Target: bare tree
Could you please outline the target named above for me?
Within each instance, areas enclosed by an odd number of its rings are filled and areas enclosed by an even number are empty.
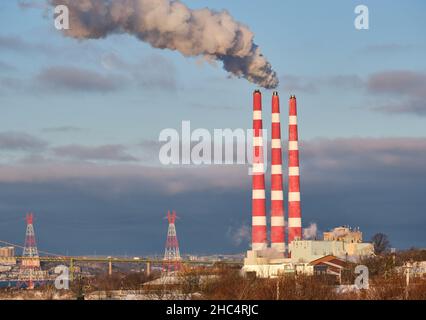
[[[390,247],[390,243],[387,235],[382,233],[377,233],[372,237],[371,241],[374,247],[374,250],[377,255],[379,255],[387,251]]]

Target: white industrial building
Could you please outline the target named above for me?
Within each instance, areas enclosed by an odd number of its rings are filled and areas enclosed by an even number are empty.
[[[310,263],[326,256],[333,256],[344,261],[357,262],[361,257],[374,255],[374,249],[372,243],[363,243],[361,234],[359,230],[352,232],[350,228],[344,227],[340,227],[334,229],[328,233],[338,230],[339,234],[338,240],[293,240],[289,245],[290,257],[285,258],[284,254],[277,251],[272,248],[254,251],[252,250],[248,251],[244,263],[243,272],[255,272],[258,277],[273,277],[285,274],[293,273],[314,274],[314,266]],[[342,228],[346,230],[346,234],[341,234]],[[354,232],[358,233],[354,242]]]

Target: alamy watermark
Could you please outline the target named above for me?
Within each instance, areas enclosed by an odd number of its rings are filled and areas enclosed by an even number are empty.
[[[249,129],[245,130],[240,128],[236,129],[214,129],[213,132],[203,128],[198,128],[192,131],[190,121],[182,121],[180,132],[173,128],[167,128],[162,130],[159,135],[159,142],[163,144],[159,151],[159,160],[162,165],[215,165],[226,164],[224,165],[236,164],[240,165],[247,164],[263,163],[260,170],[255,170],[255,173],[264,173],[267,169],[267,139],[268,135],[266,129],[259,130],[259,134],[253,139],[254,135],[254,129]],[[257,146],[259,150],[263,148],[263,152],[253,152],[253,146]],[[252,166],[249,169],[249,174],[254,174]]]
[[[363,265],[357,265],[355,268],[355,273],[358,274],[358,275],[355,280],[355,284],[358,289],[369,289],[369,270],[367,266]]]
[[[354,21],[354,25],[357,30],[369,30],[369,8],[365,5],[360,5],[356,6],[354,11],[357,15]]]
[[[70,29],[69,8],[65,5],[57,5],[59,6],[55,6],[54,11],[55,17],[54,21],[54,25],[57,30],[68,30]]]
[[[69,290],[70,275],[70,271],[68,266],[63,265],[58,265],[54,270],[55,274],[60,274],[56,278],[54,282],[55,288],[58,290]]]

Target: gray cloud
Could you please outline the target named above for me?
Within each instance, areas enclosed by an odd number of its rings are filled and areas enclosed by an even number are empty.
[[[37,151],[45,149],[48,144],[43,140],[33,136],[26,133],[18,132],[0,132],[0,150],[4,150],[31,151]]]
[[[413,97],[426,99],[426,73],[404,70],[396,70],[392,71],[386,71],[375,73],[369,76],[367,83],[367,88],[370,92],[375,93],[382,94],[401,95]]]
[[[0,35],[0,49],[14,52],[19,53],[38,52],[45,54],[51,54],[57,52],[64,52],[59,50],[59,49],[49,45],[41,43],[34,43],[23,40],[20,36],[12,35]]]
[[[6,219],[16,213],[34,210],[37,218],[36,231],[40,238],[39,245],[46,250],[63,250],[67,248],[78,254],[92,254],[94,250],[110,254],[161,252],[167,228],[162,218],[168,209],[176,209],[181,218],[177,225],[178,235],[183,252],[231,252],[248,250],[247,230],[239,227],[250,224],[250,179],[245,166],[220,166],[179,168],[153,167],[138,165],[106,165],[83,163],[36,164],[0,166],[0,214]],[[396,247],[426,246],[425,230],[426,226],[424,191],[426,187],[426,138],[353,138],[349,139],[322,139],[302,141],[300,149],[301,155],[301,181],[303,226],[307,227],[311,221],[315,221],[321,230],[344,224],[360,227],[367,239],[377,231],[388,233],[392,242]],[[6,239],[21,239],[22,225],[17,225],[15,230],[11,227],[0,229]]]
[[[354,74],[340,75],[333,75],[321,77],[297,76],[288,76],[282,79],[281,83],[284,89],[289,92],[296,93],[300,92],[312,94],[316,93],[322,88],[328,88],[352,89],[363,90],[372,95],[379,96],[386,96],[392,98],[391,102],[387,101],[378,106],[373,106],[369,109],[380,112],[390,114],[414,114],[420,116],[426,116],[426,79],[426,73],[424,72],[405,70],[389,70],[371,74],[364,78]]]
[[[366,52],[367,53],[375,53],[380,54],[389,53],[402,52],[413,48],[415,46],[407,44],[387,43],[383,43],[381,44],[377,44],[365,46],[362,51]]]
[[[67,145],[53,148],[53,151],[57,156],[86,161],[87,160],[92,160],[127,161],[137,161],[138,159],[126,152],[126,147],[122,145],[105,145],[92,147],[79,145]]]
[[[102,56],[101,61],[102,65],[107,69],[117,71],[127,75],[131,75],[135,83],[136,83],[143,88],[150,89],[164,89],[169,91],[177,89],[177,72],[173,63],[169,60],[158,54],[153,54],[145,57],[136,63],[129,63],[124,61],[117,55],[113,53],[109,53]]]
[[[8,71],[13,71],[17,69],[13,66],[7,63],[0,61],[0,70],[5,71],[5,72]]]
[[[337,75],[331,76],[325,79],[325,83],[333,87],[353,89],[354,88],[362,88],[365,84],[364,80],[359,76],[357,75],[351,74],[353,75],[350,74],[346,75]]]
[[[56,127],[52,127],[44,128],[40,131],[47,133],[68,133],[85,131],[85,129],[83,128],[72,126],[60,126]]]
[[[414,114],[420,116],[426,116],[426,100],[407,99],[404,101],[397,102],[385,104],[378,107],[373,107],[373,110],[383,113],[392,114]]]
[[[43,70],[36,76],[35,81],[36,83],[46,89],[55,90],[79,91],[82,92],[100,92],[104,93],[118,90],[123,84],[124,80],[120,77],[112,75],[105,75],[89,70],[73,67],[57,66],[59,67],[50,67]]]
[[[0,89],[7,89],[18,90],[22,88],[24,84],[23,83],[21,80],[13,77],[1,77],[0,80]]]
[[[40,0],[39,1],[33,0],[18,0],[18,4],[19,8],[23,10],[30,9],[44,9],[46,10],[48,8],[47,3],[46,1]]]
[[[365,85],[363,79],[357,75],[351,74],[346,75],[342,74],[343,75],[334,75],[318,77],[306,76],[302,76],[288,75],[282,78],[281,81],[283,88],[286,92],[297,93],[299,92],[313,94],[318,93],[320,89],[324,87],[337,88],[350,89],[357,88],[361,88]]]
[[[372,110],[389,114],[412,114],[420,116],[426,116],[426,73],[406,70],[395,70],[389,71],[380,72],[370,75],[365,86],[370,93],[378,95],[387,95],[394,98],[394,102],[386,102],[381,105],[372,107]]]
[[[288,92],[295,93],[299,92],[310,93],[316,93],[318,90],[318,83],[314,78],[310,77],[306,77],[291,75],[287,75],[281,79],[282,86],[285,91]]]
[[[4,36],[0,35],[0,47],[2,50],[6,50],[21,51],[26,49],[30,46],[19,37],[15,36]]]

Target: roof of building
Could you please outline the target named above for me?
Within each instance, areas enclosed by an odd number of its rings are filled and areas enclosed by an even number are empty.
[[[332,255],[327,255],[312,261],[308,264],[315,266],[322,264],[328,265],[334,267],[341,268],[345,268],[346,264],[347,263],[343,260],[336,257]]]

